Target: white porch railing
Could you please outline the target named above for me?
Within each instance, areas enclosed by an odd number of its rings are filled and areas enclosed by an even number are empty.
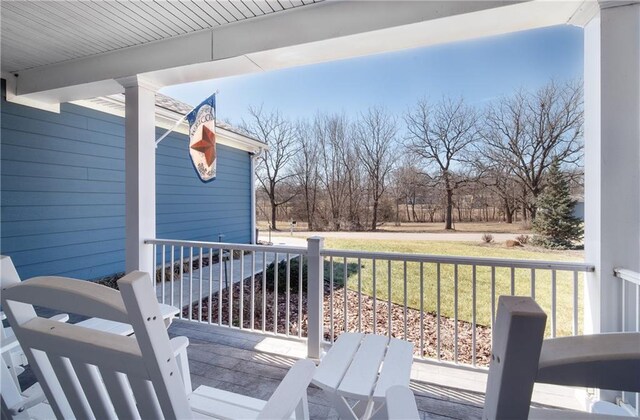
[[[640,273],[621,268],[614,269],[615,276],[622,280],[621,305],[621,309],[622,331],[627,332],[640,332]],[[640,393],[635,393],[623,392],[622,396],[624,407],[636,416],[640,416]]]
[[[310,357],[319,357],[323,343],[331,344],[342,331],[366,331],[392,335],[414,342],[418,358],[467,364],[474,366],[488,364],[492,324],[495,317],[497,297],[502,294],[533,296],[549,315],[548,336],[579,335],[583,324],[581,273],[593,270],[593,265],[577,262],[560,262],[353,251],[323,249],[321,238],[310,238],[308,248],[164,240],[154,239],[145,242],[154,247],[154,267],[164,267],[156,276],[156,289],[159,301],[184,308],[179,317],[186,320],[306,340]]]

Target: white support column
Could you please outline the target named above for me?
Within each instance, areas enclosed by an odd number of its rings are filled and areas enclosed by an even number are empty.
[[[156,238],[155,139],[155,97],[156,89],[137,78],[132,78],[119,81],[125,88],[125,180],[126,202],[126,242],[125,247],[126,255],[125,268],[127,273],[134,270],[151,271],[153,264],[153,254],[152,247],[144,244],[144,240]]]
[[[585,286],[585,333],[592,333],[619,331],[621,327],[621,281],[613,276],[613,269],[617,267],[638,271],[640,267],[640,2],[636,0],[625,2],[600,2],[601,12],[584,27],[585,135],[585,259],[596,266],[596,273],[588,273]]]

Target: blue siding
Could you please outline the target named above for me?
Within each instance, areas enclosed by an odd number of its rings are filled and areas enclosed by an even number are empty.
[[[69,104],[62,104],[60,115],[5,102],[3,82],[2,93],[0,155],[0,204],[0,253],[11,256],[22,278],[40,275],[59,275],[90,279],[124,271],[125,208],[124,183],[124,122],[122,118]],[[217,179],[205,185],[199,181],[189,159],[184,135],[172,134],[163,141],[157,150],[157,234],[158,238],[214,241],[223,233],[227,242],[250,242],[250,228],[250,158],[246,152],[220,145],[218,151]],[[157,129],[158,136],[165,130]]]

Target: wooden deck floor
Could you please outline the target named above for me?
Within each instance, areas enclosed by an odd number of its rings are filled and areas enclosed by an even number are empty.
[[[306,356],[306,342],[284,339],[191,322],[175,320],[169,329],[170,336],[186,336],[189,340],[188,354],[193,388],[205,385],[265,400],[269,398],[295,361]],[[438,365],[414,363],[410,385],[416,397],[417,404],[422,419],[481,419],[487,374]],[[534,405],[578,409],[574,390],[563,387],[536,384],[534,391]],[[311,419],[336,419],[337,415],[321,390],[312,385],[308,391],[310,413]],[[28,367],[20,377],[20,382],[23,389],[35,382],[35,377]],[[71,322],[78,321],[72,318]]]
[[[300,351],[303,347],[300,343],[285,340],[267,339],[254,334],[227,333],[219,328],[213,329],[207,325],[175,321],[169,330],[171,335],[182,335],[188,337],[190,341],[188,352],[193,386],[206,385],[262,399],[268,399],[293,363],[302,355]],[[412,380],[411,386],[416,396],[418,407],[423,419],[480,419],[482,414],[483,394],[440,386],[417,380]],[[308,391],[311,419],[333,419],[338,417],[319,388],[311,386]]]

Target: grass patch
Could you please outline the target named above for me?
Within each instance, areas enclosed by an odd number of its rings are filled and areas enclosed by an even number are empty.
[[[363,293],[384,300],[389,300],[389,283],[387,279],[391,279],[391,302],[404,305],[405,298],[408,307],[433,312],[437,311],[438,293],[438,265],[434,263],[424,263],[406,262],[406,270],[403,262],[376,261],[374,286],[374,269],[372,260],[361,259],[360,264],[360,282],[357,271],[350,270],[347,274],[347,287],[352,290],[361,289]],[[324,248],[368,251],[373,252],[386,252],[468,256],[559,261],[583,261],[582,254],[578,252],[565,252],[542,250],[534,248],[506,248],[500,245],[457,242],[358,240],[326,238]],[[448,264],[440,264],[440,314],[451,318],[455,317],[455,302],[457,298],[458,319],[472,322],[473,291],[473,267],[464,265],[457,266],[457,297],[455,291],[455,266]],[[573,313],[574,277],[573,272],[556,271],[556,336],[572,335]],[[477,267],[475,275],[476,281],[476,324],[491,326],[491,308],[492,269],[488,267]],[[552,271],[537,269],[535,273],[535,299],[548,314],[547,335],[551,334]],[[514,294],[531,296],[531,269],[513,269]],[[512,294],[511,268],[495,268],[495,296]],[[583,274],[578,272],[578,328],[582,332],[583,316]],[[342,283],[344,260],[338,257],[335,261],[334,278]],[[358,260],[348,259],[349,266]],[[325,267],[325,278],[328,274],[329,267]],[[404,282],[405,275],[407,280],[405,291]],[[421,300],[421,277],[423,291]]]

